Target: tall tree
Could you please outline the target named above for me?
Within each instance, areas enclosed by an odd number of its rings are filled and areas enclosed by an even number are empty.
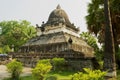
[[[110,12],[109,7],[109,1],[108,0],[104,0],[104,6],[105,20],[105,44],[104,59],[104,68],[103,69],[107,71],[108,70],[109,75],[106,76],[112,77],[116,77],[116,68],[115,57],[115,53],[114,40],[112,27],[111,22]]]
[[[108,62],[111,62],[109,63],[113,62],[114,62],[114,53],[115,53],[113,47],[114,49],[114,45],[115,45],[115,50],[118,51],[118,46],[120,43],[120,23],[119,25],[120,21],[120,0],[110,0],[110,5],[109,3],[110,9],[110,13],[112,14],[108,16],[111,16],[111,22],[112,26],[108,25],[110,27],[106,27],[105,22],[105,18],[106,16],[104,14],[104,0],[91,0],[91,3],[89,3],[88,8],[88,15],[86,17],[87,22],[88,26],[88,30],[92,33],[94,33],[98,38],[100,43],[106,42],[105,43],[106,47],[105,48],[106,55],[104,55],[108,57]],[[111,68],[114,72],[114,69],[115,71],[114,66],[115,68],[114,63],[112,64],[112,68]],[[112,60],[111,61],[109,60],[111,56]],[[113,41],[114,41],[115,44],[113,44],[112,40]],[[110,64],[108,69],[109,69],[111,64]],[[106,30],[108,30],[108,34],[107,32]],[[113,32],[113,36],[111,35]],[[111,29],[112,31],[112,32],[110,31]],[[106,49],[110,48],[109,49],[109,50]],[[110,53],[110,54],[107,53],[111,52]],[[106,39],[105,37],[106,35]],[[107,28],[109,29],[106,29]],[[108,46],[109,45],[111,46]]]
[[[30,24],[31,23],[25,20],[19,21],[12,20],[10,21],[4,21],[0,22],[0,25],[2,29],[2,32],[0,38],[1,46],[0,47],[3,47],[7,45],[10,47],[10,50],[13,46],[16,52],[17,51],[19,47],[23,44],[29,39],[35,36],[36,36],[36,32],[35,27],[34,27]]]
[[[97,37],[99,41],[99,42],[104,44],[105,34],[105,23],[104,8],[104,0],[91,0],[91,3],[89,3],[88,8],[88,15],[86,17],[87,25],[88,25],[87,27],[89,31],[89,32],[94,33]],[[120,23],[119,25],[120,21],[120,7],[119,3],[120,5],[120,0],[110,0],[110,2],[109,7],[110,5],[111,21],[112,27],[114,40],[115,50],[117,53],[119,46],[118,46],[120,43]],[[116,59],[118,63],[117,64],[120,62],[120,59],[118,58]],[[120,64],[118,67],[120,68]]]
[[[91,0],[91,3],[89,3],[88,8],[88,15],[86,17],[88,27],[87,27],[89,31],[89,32],[93,33],[99,38],[99,42],[101,43],[105,42],[104,41],[105,34],[104,36],[105,30],[105,23],[104,8],[104,0]],[[119,3],[120,5],[120,0],[110,0],[110,9],[112,25],[113,30],[113,34],[115,46],[116,51],[118,50],[118,46],[120,43],[120,23],[119,25],[120,21],[120,7]]]

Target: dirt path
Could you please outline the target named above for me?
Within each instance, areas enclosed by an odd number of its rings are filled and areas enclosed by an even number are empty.
[[[5,65],[0,65],[0,80],[4,80],[2,79],[10,76],[10,73],[7,72],[7,69]],[[31,74],[31,68],[24,67],[23,72],[21,75],[22,76],[27,76]]]

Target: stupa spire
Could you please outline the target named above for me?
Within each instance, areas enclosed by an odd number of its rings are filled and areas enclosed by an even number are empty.
[[[61,6],[58,4],[56,8],[57,9],[61,9]]]

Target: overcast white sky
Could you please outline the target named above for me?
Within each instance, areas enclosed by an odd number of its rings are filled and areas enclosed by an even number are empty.
[[[0,21],[7,20],[24,20],[24,19],[30,22],[31,22],[32,25],[38,24],[41,25],[42,21],[47,21],[50,13],[55,9],[58,4],[60,4],[61,8],[66,11],[71,22],[72,23],[74,23],[78,28],[79,26],[81,31],[86,31],[86,26],[87,26],[86,24],[85,17],[87,14],[87,6],[90,1],[91,0],[0,0]]]

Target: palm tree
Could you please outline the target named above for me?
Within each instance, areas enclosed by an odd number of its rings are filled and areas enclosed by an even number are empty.
[[[120,21],[120,1],[118,0],[111,0],[109,1],[110,3],[109,5],[110,11],[109,11],[108,7],[108,0],[91,0],[91,3],[89,3],[88,8],[88,16],[87,14],[86,19],[88,27],[87,27],[89,31],[90,32],[95,34],[99,40],[100,43],[105,43],[105,51],[104,58],[105,56],[104,60],[105,62],[104,66],[104,70],[108,70],[108,68],[110,72],[115,72],[114,76],[116,76],[116,71],[115,58],[115,49],[116,50],[117,53],[118,46],[120,43],[120,23],[119,25]],[[110,18],[110,14],[111,12],[111,20]],[[114,50],[114,45],[115,47],[115,48]],[[105,5],[103,4],[106,3]]]
[[[103,43],[104,41],[105,25],[104,10],[104,5],[103,7],[104,3],[104,0],[91,0],[91,3],[89,3],[88,8],[88,15],[86,17],[87,25],[88,25],[87,27],[89,31],[90,32],[95,34],[98,38],[100,43]],[[120,21],[120,1],[118,0],[110,0],[110,5],[111,21],[113,22],[111,22],[113,26],[112,29],[113,27],[113,34],[115,46],[116,51],[118,50],[118,46],[120,43],[120,23],[119,25]]]
[[[116,77],[116,69],[115,56],[115,52],[114,43],[113,30],[112,32],[113,28],[112,30],[111,20],[109,6],[109,1],[108,0],[104,0],[104,6],[105,20],[105,25],[106,23],[105,30],[105,44],[104,59],[104,68],[103,68],[106,72],[108,69],[108,73],[112,73],[110,74],[109,74],[106,76],[112,77]]]

